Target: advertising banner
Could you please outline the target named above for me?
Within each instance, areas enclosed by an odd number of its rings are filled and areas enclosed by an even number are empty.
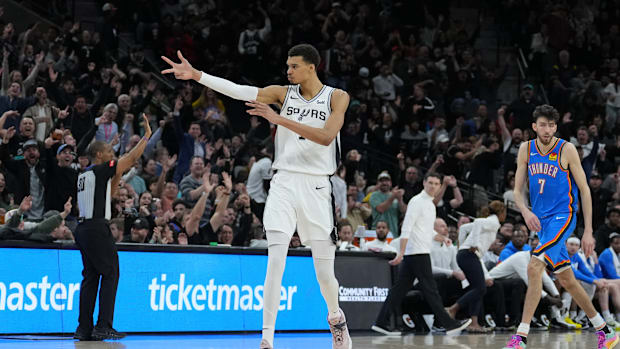
[[[262,255],[119,251],[120,277],[115,310],[115,329],[126,332],[193,331],[260,331],[262,327],[263,287],[267,257]],[[82,264],[79,250],[67,250],[16,248],[0,248],[3,262],[0,266],[0,333],[50,333],[73,332],[77,325]],[[280,330],[327,330],[325,301],[322,300],[311,257],[289,256],[282,284],[279,310],[276,328]]]
[[[349,328],[353,330],[368,330],[373,325],[378,314],[392,284],[391,271],[390,266],[387,259],[379,257],[362,256],[358,257],[347,255],[349,256],[336,258],[336,276],[339,281],[339,298],[340,306],[346,314]]]

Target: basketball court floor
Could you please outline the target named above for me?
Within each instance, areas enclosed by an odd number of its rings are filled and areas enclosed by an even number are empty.
[[[187,349],[257,349],[261,338],[259,334],[248,335],[131,335],[120,341],[96,342],[78,342],[68,338],[58,337],[36,337],[18,336],[10,338],[0,336],[0,348],[21,349],[140,349],[174,349],[178,348]],[[371,332],[353,333],[353,349],[390,349],[420,347],[440,349],[484,349],[488,348],[499,349],[503,348],[510,334],[503,333],[480,335],[463,334],[459,336],[431,335],[409,335],[401,337],[388,337],[375,335]],[[588,331],[567,333],[541,332],[531,334],[528,344],[528,349],[569,349],[596,348],[597,343],[594,333]],[[329,333],[288,333],[276,335],[276,349],[331,349],[331,337]]]

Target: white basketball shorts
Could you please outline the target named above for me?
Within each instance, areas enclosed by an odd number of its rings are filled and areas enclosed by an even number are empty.
[[[288,235],[289,241],[296,229],[303,245],[308,245],[309,241],[332,240],[330,235],[334,228],[334,215],[332,207],[331,183],[327,175],[314,175],[278,170],[271,180],[263,218],[264,229],[268,231],[280,231]]]

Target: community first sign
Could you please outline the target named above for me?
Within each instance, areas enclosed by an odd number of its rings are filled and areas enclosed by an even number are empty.
[[[260,255],[119,251],[120,275],[115,311],[115,328],[125,332],[194,331],[258,331],[262,329],[263,285],[268,256]],[[79,250],[0,248],[2,259],[0,266],[0,333],[50,333],[73,332],[77,326],[82,265]],[[326,309],[315,275],[311,257],[292,256],[288,258],[281,289],[277,328],[283,330],[327,330]],[[99,310],[95,309],[94,321]]]

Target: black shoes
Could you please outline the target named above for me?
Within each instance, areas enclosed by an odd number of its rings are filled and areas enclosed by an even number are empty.
[[[93,331],[88,331],[78,328],[74,334],[73,338],[78,340],[81,341],[88,341],[92,340],[91,333]]]
[[[453,328],[446,328],[446,333],[447,335],[451,335],[455,334],[464,329],[471,324],[472,320],[470,319],[464,319],[462,320],[457,320],[457,322]]]
[[[91,336],[93,341],[94,340],[98,341],[107,340],[118,340],[123,338],[127,336],[125,335],[127,334],[121,333],[112,328],[101,328],[95,327],[93,331]]]

